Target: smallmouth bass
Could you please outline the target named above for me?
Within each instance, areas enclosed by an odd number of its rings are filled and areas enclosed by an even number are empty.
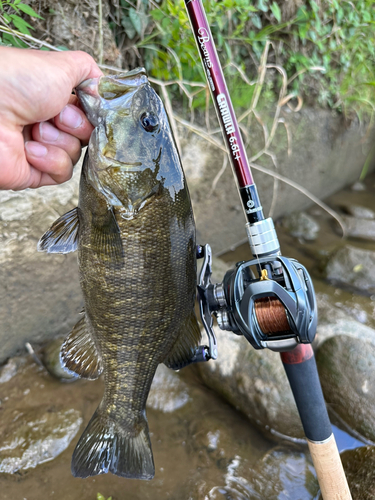
[[[82,169],[78,207],[59,218],[39,241],[38,250],[53,253],[66,253],[78,250],[79,276],[85,304],[84,314],[62,345],[61,358],[67,368],[84,378],[95,379],[103,372],[105,385],[103,398],[75,448],[72,460],[73,476],[86,477],[109,472],[127,478],[150,479],[154,476],[154,466],[145,408],[147,398],[157,365],[163,362],[170,368],[179,369],[192,359],[201,336],[194,310],[196,287],[196,257],[195,226],[190,199],[179,156],[162,102],[149,83],[144,69],[139,68],[128,73],[89,80],[81,84],[76,91],[84,110],[94,127]]]

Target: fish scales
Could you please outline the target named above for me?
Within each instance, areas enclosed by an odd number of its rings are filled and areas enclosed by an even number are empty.
[[[190,199],[180,161],[163,105],[149,84],[143,68],[125,74],[86,81],[76,90],[83,107],[94,127],[82,169],[78,207],[59,218],[40,240],[38,247],[41,251],[65,253],[78,249],[79,274],[85,305],[84,315],[73,329],[62,346],[61,357],[67,369],[92,380],[104,372],[104,393],[103,398],[78,443],[72,457],[72,473],[80,478],[108,472],[129,478],[150,479],[155,473],[145,409],[147,398],[157,365],[163,362],[171,368],[177,369],[191,362],[200,339],[200,331],[194,312],[196,281],[195,228]]]
[[[82,227],[86,228],[80,237],[79,254],[81,283],[85,299],[87,314],[95,331],[98,347],[103,359],[105,376],[107,380],[104,399],[111,405],[120,396],[128,397],[133,410],[142,411],[156,367],[165,357],[176,339],[180,318],[190,315],[194,301],[195,279],[190,270],[195,267],[193,255],[186,252],[190,242],[194,240],[194,225],[188,195],[175,205],[168,193],[147,206],[140,217],[127,221],[115,213],[121,233],[125,257],[123,266],[107,265],[107,256],[102,248],[92,248],[90,226],[85,220],[91,217],[90,205],[86,204],[79,205],[82,215]],[[177,226],[186,225],[185,231],[165,231],[174,218]],[[113,353],[120,351],[121,355],[116,364],[109,364]],[[137,359],[127,370],[121,370],[123,365]],[[137,378],[137,384],[129,384],[129,377]],[[128,413],[128,406],[122,406],[119,411]],[[186,289],[190,290],[190,300],[186,300]],[[101,288],[100,301],[97,294],[97,288]],[[108,311],[113,318],[104,317]],[[84,182],[80,189],[88,189]],[[91,263],[94,258],[96,264],[94,268]],[[125,378],[128,386],[124,391]],[[120,305],[114,307],[118,300]]]

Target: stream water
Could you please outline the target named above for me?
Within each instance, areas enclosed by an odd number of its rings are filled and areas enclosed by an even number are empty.
[[[102,380],[92,382],[81,380],[71,383],[63,383],[52,376],[29,356],[20,362],[16,375],[0,385],[0,434],[6,441],[0,443],[0,453],[20,447],[30,433],[36,433],[35,446],[47,446],[46,441],[38,441],[38,430],[51,414],[63,414],[67,410],[83,419],[80,429],[68,447],[54,459],[12,474],[0,472],[0,500],[95,500],[99,492],[106,498],[112,496],[112,500],[253,500],[312,500],[319,498],[319,488],[306,447],[287,443],[275,443],[265,437],[239,412],[202,384],[194,367],[189,367],[177,374],[163,369],[159,371],[149,399],[147,410],[156,470],[155,478],[151,481],[128,480],[108,474],[82,480],[73,477],[70,472],[71,455],[78,438],[100,401],[103,390]],[[327,284],[322,277],[320,262],[331,249],[345,243],[335,229],[331,218],[313,207],[310,211],[319,221],[321,227],[317,240],[308,243],[291,236],[281,225],[278,229],[283,254],[295,258],[307,267],[313,276],[316,291],[361,322],[375,328],[375,297],[363,295]],[[375,177],[371,176],[366,180],[367,191],[357,192],[347,189],[333,196],[328,202],[334,206],[339,205],[350,197],[351,203],[375,209],[374,192]],[[335,426],[334,431],[340,451],[361,446],[361,442]],[[227,263],[250,259],[248,245],[244,245],[219,257]],[[30,422],[22,435],[7,436],[7,432],[23,419]],[[375,242],[352,240],[351,244],[375,251]],[[30,409],[40,417],[29,418]],[[60,432],[57,424],[51,434]]]

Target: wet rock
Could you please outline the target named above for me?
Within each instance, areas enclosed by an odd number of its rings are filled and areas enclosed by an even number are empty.
[[[367,218],[361,218],[345,216],[341,216],[342,220],[344,223],[346,230],[347,236],[366,240],[375,241],[375,220],[370,220]]]
[[[155,374],[147,401],[147,407],[167,413],[172,412],[182,407],[190,400],[188,388],[187,384],[180,378],[179,374],[167,368],[164,364],[158,366]]]
[[[344,291],[343,293],[347,299],[343,302],[340,301],[334,302],[335,298],[331,295],[324,293],[317,293],[318,316],[319,318],[317,329],[317,334],[313,344],[318,348],[325,340],[338,335],[343,335],[368,341],[375,345],[375,330],[371,327],[358,320],[361,319],[368,320],[366,311],[362,309],[361,304],[357,304],[350,294]],[[371,300],[367,297],[357,296],[358,299],[367,300]]]
[[[304,212],[296,212],[288,216],[283,219],[283,226],[287,228],[292,236],[297,238],[301,238],[308,241],[312,241],[316,239],[319,231],[320,227],[313,217]]]
[[[304,435],[295,403],[286,375],[278,354],[268,350],[259,351],[252,348],[242,336],[237,336],[230,332],[225,332],[216,327],[215,328],[219,349],[219,356],[217,360],[198,364],[198,369],[205,384],[216,391],[229,402],[243,413],[267,435],[277,439],[284,438],[288,439],[303,438]]]
[[[368,446],[342,452],[341,457],[353,500],[373,500],[375,497],[375,446]]]
[[[375,219],[375,213],[372,209],[358,205],[347,203],[349,204],[342,205],[341,203],[340,207],[348,214],[353,217],[360,219],[368,219],[370,220]]]
[[[346,286],[353,287],[363,292],[370,294],[375,294],[375,254],[374,252],[347,245],[339,249],[328,261],[325,271],[327,279],[335,283]]]
[[[356,181],[351,187],[352,190],[358,192],[367,190],[365,184],[359,181]]]
[[[0,373],[0,384],[5,383],[12,379],[17,373],[20,367],[24,365],[26,361],[24,357],[15,357],[10,359],[9,359],[7,363],[1,368]]]
[[[276,448],[267,453],[252,469],[247,462],[238,456],[234,457],[227,466],[221,484],[212,486],[212,482],[200,481],[189,498],[196,500],[243,500],[247,499],[258,500],[273,500],[296,499],[311,500],[315,499],[319,491],[319,487],[310,456],[305,452],[282,448]]]
[[[319,347],[316,358],[318,369],[325,398],[329,408],[354,431],[368,440],[375,442],[375,347],[374,343],[344,335],[338,335],[327,340]]]
[[[0,426],[0,472],[12,474],[20,470],[34,468],[39,464],[52,460],[63,452],[77,433],[82,423],[82,418],[78,411],[71,409],[58,410],[46,407],[28,408],[23,411],[6,410],[2,411]]]

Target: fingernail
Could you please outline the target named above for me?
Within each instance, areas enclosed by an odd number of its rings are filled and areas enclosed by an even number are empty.
[[[60,113],[59,119],[62,124],[70,128],[75,129],[79,127],[82,123],[83,119],[80,113],[78,112],[76,107],[71,105],[67,105]]]
[[[41,122],[39,125],[39,130],[41,138],[45,141],[49,142],[49,141],[53,142],[56,141],[60,134],[58,130],[48,122]]]
[[[28,153],[33,156],[37,157],[41,157],[46,156],[47,152],[48,152],[47,148],[40,143],[33,141],[29,141],[25,143],[25,147]]]

